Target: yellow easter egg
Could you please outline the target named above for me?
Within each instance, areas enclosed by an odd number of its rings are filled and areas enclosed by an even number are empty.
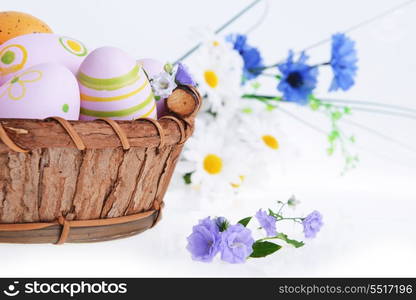
[[[25,13],[13,11],[7,11],[3,12],[0,12],[0,45],[11,39],[18,36],[33,33],[53,33],[50,27],[42,21],[35,17]]]

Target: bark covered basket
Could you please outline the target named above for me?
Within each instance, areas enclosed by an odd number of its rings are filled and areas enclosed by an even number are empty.
[[[115,239],[140,233],[154,226],[160,219],[163,206],[163,198],[168,186],[176,164],[185,142],[193,132],[195,116],[201,104],[201,98],[196,88],[181,86],[165,101],[170,114],[158,120],[140,119],[133,121],[114,121],[106,119],[99,119],[95,121],[69,121],[53,117],[43,120],[0,119],[0,243],[36,243],[93,242]]]

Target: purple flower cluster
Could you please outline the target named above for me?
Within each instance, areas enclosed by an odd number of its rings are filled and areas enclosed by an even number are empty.
[[[221,259],[224,261],[235,264],[236,263],[243,263],[249,257],[253,250],[254,239],[252,238],[251,231],[242,225],[241,224],[231,225],[227,227],[224,231],[220,232],[220,224],[224,224],[224,219],[223,218],[219,220],[208,218],[199,221],[199,224],[193,227],[193,231],[187,239],[188,241],[187,249],[191,254],[194,260],[205,262],[211,262],[217,253],[221,251]]]

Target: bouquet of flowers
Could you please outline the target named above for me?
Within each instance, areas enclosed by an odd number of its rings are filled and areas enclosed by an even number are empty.
[[[282,164],[286,155],[290,154],[290,141],[279,125],[278,113],[286,105],[300,105],[329,116],[330,126],[327,135],[329,145],[327,151],[329,155],[340,149],[345,159],[344,172],[356,166],[358,157],[350,151],[349,146],[354,143],[356,137],[346,134],[341,128],[338,121],[352,112],[347,106],[340,106],[325,102],[312,93],[318,84],[319,68],[331,68],[334,75],[328,91],[346,91],[352,87],[357,70],[357,55],[354,42],[344,34],[337,33],[332,36],[331,55],[325,63],[311,63],[308,55],[304,52],[296,54],[291,50],[285,60],[271,65],[266,65],[258,48],[249,44],[247,36],[240,34],[210,37],[203,43],[193,58],[189,72],[193,74],[204,97],[204,107],[199,115],[195,134],[186,145],[179,169],[186,183],[208,196],[226,195],[238,190],[252,170],[260,171],[257,166],[269,166],[271,170],[278,168],[277,163]],[[266,95],[262,93],[262,79],[274,79],[276,95]]]

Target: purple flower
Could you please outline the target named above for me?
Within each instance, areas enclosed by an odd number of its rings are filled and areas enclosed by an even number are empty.
[[[176,82],[179,84],[183,85],[187,85],[196,86],[196,84],[193,78],[190,74],[186,66],[181,63],[179,63],[178,66],[176,73]]]
[[[312,238],[316,237],[316,235],[320,230],[320,229],[323,225],[322,216],[319,211],[314,211],[311,213],[305,218],[302,221],[304,229],[304,234],[306,238]]]
[[[276,227],[276,219],[275,217],[268,214],[267,213],[266,211],[262,211],[261,208],[256,214],[255,216],[263,229],[265,229],[266,232],[269,237],[278,235],[277,234]]]
[[[221,240],[219,229],[215,221],[210,219],[210,216],[204,219],[199,221],[199,224],[194,226],[192,234],[187,238],[188,242],[187,249],[191,253],[194,260],[205,262],[211,262],[215,255],[218,253]]]
[[[221,259],[227,262],[232,263],[241,263],[245,262],[248,256],[252,253],[253,249],[254,240],[251,235],[251,231],[239,223],[231,226],[225,231],[221,235],[221,242],[220,246],[221,252]]]

